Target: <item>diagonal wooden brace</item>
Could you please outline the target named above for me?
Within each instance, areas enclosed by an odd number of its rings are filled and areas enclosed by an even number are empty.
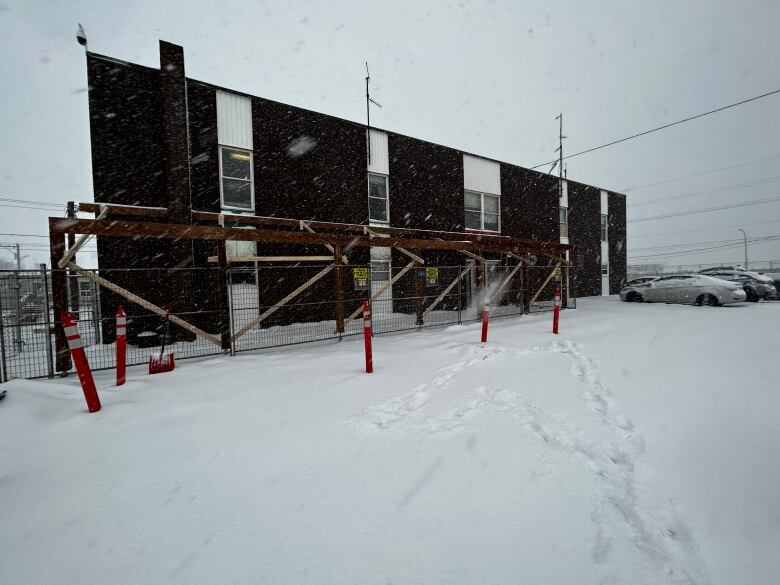
[[[426,315],[437,306],[452,289],[472,268],[472,266],[468,266],[454,279],[430,305],[424,311],[423,315]]]
[[[92,236],[88,234],[82,234],[72,247],[66,252],[62,259],[58,262],[58,266],[60,269],[64,268],[69,264],[71,259],[77,252]],[[100,220],[105,218],[108,212],[108,206],[102,205],[100,213],[96,219]]]
[[[542,284],[536,292],[532,297],[529,303],[529,305],[533,303],[539,295],[555,274],[556,269],[560,268],[561,262],[558,262]]]
[[[329,265],[286,296],[242,328],[233,335],[230,339],[231,343],[255,327],[260,323],[310,286],[319,280],[334,269],[335,265]]]
[[[301,220],[299,222],[299,226],[301,230],[305,230],[311,233],[316,233],[305,221]],[[341,256],[343,264],[349,264],[348,259],[346,255],[342,254]],[[325,247],[332,252],[335,250],[333,246],[329,244],[324,244]]]
[[[167,313],[164,309],[105,279],[71,262],[67,262],[67,267],[77,273],[113,292],[137,304],[162,317],[168,317],[171,322],[188,331],[209,341],[222,348],[222,342],[220,338],[212,335],[188,323],[175,315]]]
[[[401,278],[405,274],[416,266],[418,262],[414,261],[407,265],[400,271],[388,282],[377,291],[376,293],[372,294],[370,299],[372,303],[376,299]],[[355,319],[358,315],[362,313],[362,307],[359,308],[343,321],[345,327]]]

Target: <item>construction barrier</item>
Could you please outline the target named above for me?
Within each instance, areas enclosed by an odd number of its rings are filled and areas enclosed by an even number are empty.
[[[116,315],[116,385],[120,386],[124,384],[126,380],[126,336],[127,318],[122,305],[120,305]]]
[[[553,319],[553,333],[558,334],[559,323],[560,305],[560,301],[561,295],[560,288],[557,288],[555,292],[554,302]]]
[[[482,327],[481,342],[484,343],[487,341],[490,305],[489,301],[486,301],[483,308],[482,317]]]
[[[365,368],[367,373],[373,373],[372,344],[372,333],[371,310],[368,301],[365,301],[362,310],[363,314],[364,334],[365,360]]]
[[[90,413],[96,412],[100,410],[101,406],[90,368],[87,359],[82,340],[72,313],[64,313],[61,317],[63,327],[73,361],[76,367],[78,375]]]

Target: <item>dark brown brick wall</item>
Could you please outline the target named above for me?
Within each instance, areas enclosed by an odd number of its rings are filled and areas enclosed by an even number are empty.
[[[601,295],[601,267],[600,212],[600,189],[569,180],[568,186],[569,220],[569,240],[576,248],[572,253],[572,260],[574,264],[574,274],[572,279],[574,291],[578,297]]]
[[[625,195],[609,192],[608,197],[608,209],[609,215],[608,226],[610,276],[610,294],[618,294],[627,279],[627,265],[626,200]]]

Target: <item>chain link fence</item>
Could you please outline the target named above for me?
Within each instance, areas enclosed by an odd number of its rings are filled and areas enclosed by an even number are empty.
[[[513,316],[552,309],[557,280],[551,277],[552,266],[535,266],[525,269],[488,262],[483,275],[475,265],[390,267],[372,272],[369,266],[233,266],[229,268],[94,270],[96,274],[143,297],[161,307],[170,306],[174,315],[219,338],[223,331],[230,340],[228,350],[170,323],[167,332],[163,318],[101,287],[85,276],[68,273],[68,309],[75,314],[91,367],[95,370],[115,368],[115,314],[121,304],[127,313],[127,365],[147,364],[150,356],[160,352],[162,342],[180,359],[254,350],[315,341],[336,340],[363,332],[361,309],[365,301],[370,302],[374,334],[378,334],[479,321],[486,295],[490,296],[490,318]],[[0,271],[0,383],[15,378],[54,377],[56,358],[53,332],[59,321],[52,308],[52,270]],[[567,307],[576,308],[575,278],[570,268],[569,283],[561,282]],[[302,291],[285,302],[279,302],[301,287]]]

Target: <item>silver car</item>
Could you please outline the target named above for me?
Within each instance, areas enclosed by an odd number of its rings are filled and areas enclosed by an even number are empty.
[[[620,292],[621,300],[629,302],[656,302],[681,303],[712,306],[742,302],[746,300],[746,294],[739,284],[700,274],[682,274],[662,277],[650,282],[625,287]]]
[[[741,285],[746,294],[748,302],[756,302],[762,299],[777,299],[777,291],[772,278],[756,272],[736,270],[728,270],[726,271],[715,271],[707,272],[707,275],[717,278],[737,283]]]

